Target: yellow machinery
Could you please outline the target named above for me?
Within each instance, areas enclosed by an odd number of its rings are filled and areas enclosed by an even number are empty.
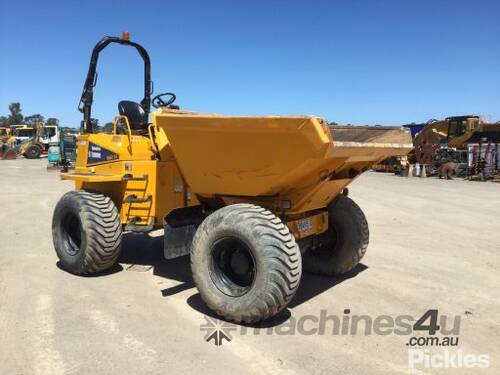
[[[37,123],[33,128],[32,136],[28,140],[24,142],[19,145],[18,154],[22,155],[28,159],[35,159],[39,158],[42,152],[44,151],[44,147],[40,140],[41,135],[43,130],[43,124]]]
[[[19,155],[21,155],[29,159],[35,159],[40,157],[42,153],[47,152],[50,145],[59,145],[59,130],[57,125],[44,125],[38,122],[35,126],[21,125],[12,126],[9,130],[10,137],[4,137],[2,141],[1,130],[0,133],[0,144],[4,154],[4,157],[15,158]],[[0,149],[0,157],[2,156]]]
[[[0,132],[0,158],[5,159],[16,159],[18,154],[24,154],[28,150],[28,146],[32,144],[31,141],[36,137],[36,133],[33,127],[26,125],[13,125],[8,129],[2,128],[6,130]]]
[[[368,226],[362,210],[347,196],[347,185],[373,164],[391,155],[405,155],[412,147],[410,135],[400,129],[330,127],[322,118],[311,116],[277,116],[237,117],[184,111],[174,104],[175,94],[167,93],[155,96],[151,102],[156,109],[149,117],[151,89],[149,58],[144,48],[124,37],[105,37],[94,47],[80,106],[84,117],[82,133],[77,140],[77,158],[74,172],[61,174],[62,179],[75,181],[75,190],[64,195],[55,208],[53,219],[53,238],[56,251],[64,268],[75,274],[88,274],[102,271],[112,266],[118,258],[123,230],[146,232],[156,228],[165,228],[165,258],[190,254],[194,280],[203,299],[216,313],[236,322],[251,322],[271,317],[286,306],[297,290],[302,270],[328,275],[336,275],[353,270],[364,254],[368,244]],[[92,134],[91,111],[98,55],[110,42],[135,47],[145,62],[145,93],[141,103],[120,101],[113,134]]]
[[[35,131],[33,127],[29,125],[25,124],[20,124],[22,125],[12,125],[11,128],[12,135],[16,137],[16,143],[21,143],[30,139],[33,137]]]
[[[500,124],[489,124],[482,121],[479,116],[470,115],[449,117],[444,120],[431,122],[423,128],[421,132],[416,135],[413,142],[415,146],[414,154],[414,159],[421,164],[432,164],[439,161],[440,153],[445,155],[445,162],[450,161],[461,162],[460,154],[466,154],[466,143],[473,138],[484,138],[485,143],[491,138],[496,138],[500,132]]]
[[[5,137],[9,137],[11,133],[11,132],[10,128],[2,127],[0,127],[0,139],[4,139]]]
[[[12,152],[12,145],[13,145],[15,141],[15,137],[12,137],[12,133],[10,128],[2,127],[0,127],[0,159],[11,159],[16,157],[15,152]]]

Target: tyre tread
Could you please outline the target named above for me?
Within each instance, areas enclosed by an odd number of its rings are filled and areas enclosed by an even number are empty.
[[[76,190],[67,193],[62,197],[60,203],[66,200],[75,200],[78,206],[81,224],[86,235],[86,248],[79,250],[86,252],[81,262],[75,267],[71,267],[70,272],[81,275],[86,275],[101,272],[113,266],[116,262],[119,256],[121,248],[122,231],[122,227],[118,210],[110,198],[100,193],[83,190]]]
[[[252,228],[252,236],[263,244],[262,254],[265,254],[267,264],[269,268],[269,281],[259,299],[248,310],[239,314],[223,309],[200,292],[202,298],[212,310],[222,317],[232,321],[250,323],[270,318],[286,307],[296,293],[300,281],[302,268],[300,251],[293,236],[287,226],[271,212],[265,208],[250,204],[235,204],[222,208],[214,213],[218,220],[205,220],[198,230],[206,233],[211,230],[210,226],[212,222],[220,222],[228,224],[236,222],[243,222]],[[203,269],[198,269],[195,256],[191,256],[191,265],[195,283],[199,289],[205,281]],[[197,251],[195,245],[197,235],[193,243],[193,252]]]

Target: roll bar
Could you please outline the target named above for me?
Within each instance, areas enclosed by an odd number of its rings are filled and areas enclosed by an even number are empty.
[[[144,97],[140,103],[147,115],[149,116],[150,110],[152,86],[150,70],[150,59],[148,53],[142,46],[137,43],[130,41],[128,32],[124,32],[121,38],[107,36],[103,38],[94,46],[91,57],[88,71],[78,109],[83,115],[83,120],[81,126],[82,133],[92,133],[91,114],[91,109],[93,101],[93,88],[95,87],[97,79],[97,65],[99,53],[110,44],[115,43],[133,47],[138,51],[144,62]]]

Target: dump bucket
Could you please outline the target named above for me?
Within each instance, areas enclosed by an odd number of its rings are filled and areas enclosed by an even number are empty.
[[[330,177],[341,176],[350,180],[375,163],[392,155],[405,155],[412,149],[411,136],[406,129],[387,127],[346,127],[328,126],[322,118],[311,116],[282,116],[240,117],[173,111],[160,108],[155,114],[155,124],[159,132],[163,131],[184,177],[193,192],[200,195],[271,196],[320,182]]]

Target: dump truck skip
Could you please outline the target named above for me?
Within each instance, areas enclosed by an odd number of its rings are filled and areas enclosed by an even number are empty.
[[[203,299],[212,310],[226,319],[237,322],[254,322],[271,317],[287,306],[299,286],[302,270],[332,276],[351,271],[365,254],[369,239],[368,224],[362,211],[347,195],[347,185],[372,165],[392,155],[406,155],[412,148],[410,133],[400,128],[341,127],[329,126],[322,118],[314,116],[226,116],[185,111],[174,104],[176,97],[173,93],[160,94],[151,99],[150,60],[146,50],[125,35],[121,38],[108,36],[97,43],[93,51],[80,106],[84,119],[82,133],[77,139],[77,158],[74,173],[61,173],[61,178],[75,181],[75,190],[64,194],[55,208],[52,226],[54,246],[63,268],[76,275],[97,273],[112,267],[119,258],[123,231],[145,232],[164,227],[164,252],[167,259],[189,254],[194,281]],[[120,101],[112,134],[93,133],[90,119],[97,63],[99,52],[112,43],[134,47],[144,60],[144,96],[141,102]],[[151,103],[156,110],[150,113]]]

